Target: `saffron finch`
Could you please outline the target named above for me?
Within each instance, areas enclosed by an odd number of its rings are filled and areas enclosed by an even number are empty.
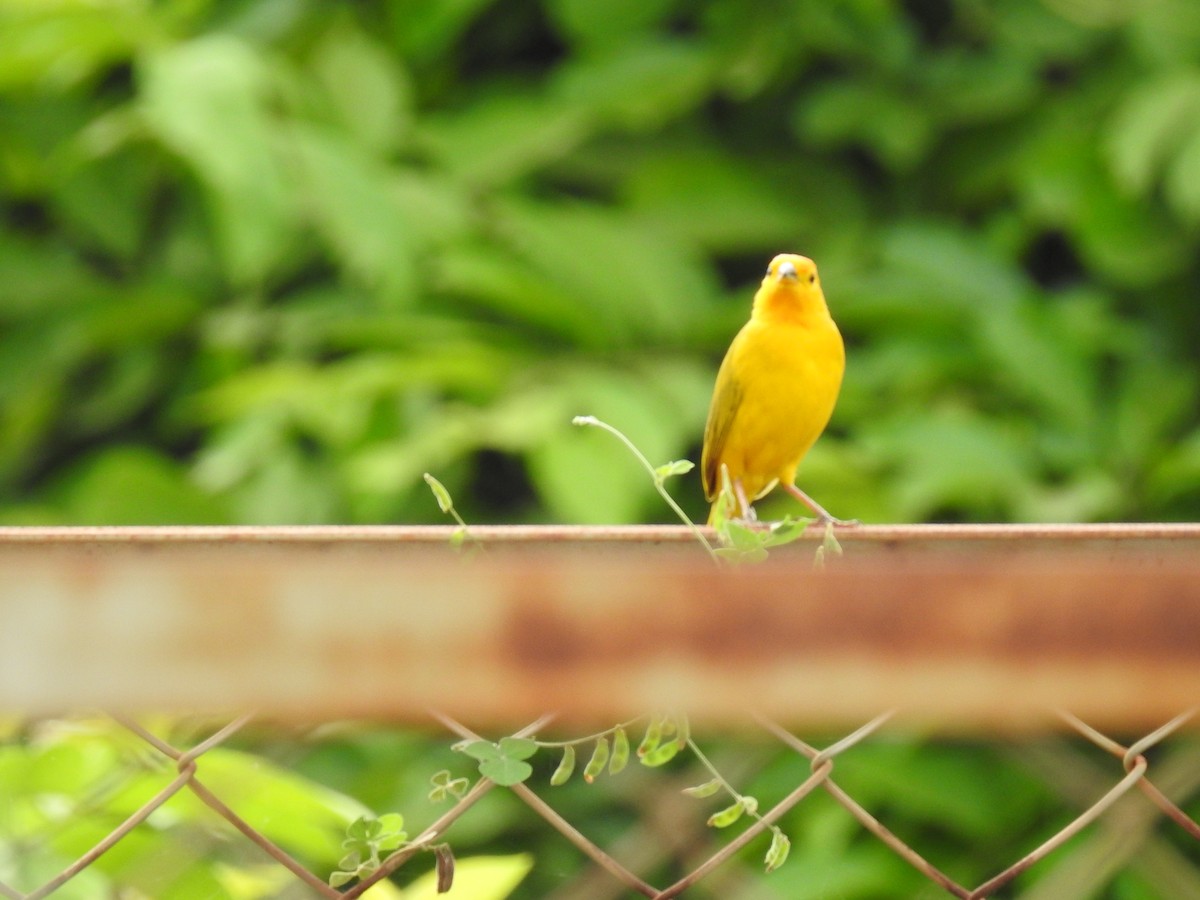
[[[842,524],[794,484],[797,467],[823,431],[833,411],[841,385],[845,361],[843,340],[827,306],[815,263],[807,257],[783,253],[772,260],[754,299],[751,317],[735,337],[719,369],[704,436],[701,471],[706,497],[713,505],[712,523],[725,469],[743,518],[754,518],[752,503],[779,485],[810,508],[822,523]]]

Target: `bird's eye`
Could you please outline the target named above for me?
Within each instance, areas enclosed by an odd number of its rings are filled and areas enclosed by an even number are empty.
[[[815,274],[811,274],[808,276],[808,280],[810,284],[815,283],[816,279],[816,278]]]

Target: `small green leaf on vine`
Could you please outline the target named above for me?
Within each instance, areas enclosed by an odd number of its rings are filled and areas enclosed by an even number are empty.
[[[661,481],[671,477],[685,474],[691,471],[694,467],[694,463],[688,460],[674,460],[659,466],[655,468],[655,475]]]
[[[596,742],[592,755],[585,768],[583,774],[584,780],[590,784],[602,773],[609,760],[610,750],[607,738],[599,737]]]
[[[643,758],[648,754],[656,750],[660,743],[662,738],[663,717],[656,715],[651,718],[636,752],[639,758]]]
[[[783,865],[787,858],[791,848],[790,839],[779,829],[775,828],[770,846],[765,858],[765,871],[771,872]]]
[[[525,761],[536,752],[537,746],[534,741],[522,738],[504,737],[496,744],[483,740],[472,741],[455,746],[469,756],[479,761],[480,774],[501,786],[511,786],[526,781],[532,774],[532,767]]]
[[[629,760],[630,750],[628,735],[623,727],[618,727],[613,734],[613,741],[611,755],[609,763],[609,774],[616,775],[625,768]]]
[[[431,777],[432,788],[427,796],[431,802],[442,802],[450,797],[461,798],[469,787],[469,780],[462,777],[454,778],[448,770],[440,770]]]
[[[563,749],[563,753],[560,761],[550,780],[551,786],[560,786],[566,783],[570,778],[574,771],[576,759],[576,753],[573,745],[567,744]]]
[[[642,765],[653,768],[661,766],[667,763],[677,755],[679,751],[679,744],[674,741],[670,741],[672,742],[660,744],[651,751],[642,756],[641,761]]]
[[[714,795],[721,789],[722,785],[720,779],[716,778],[702,784],[682,789],[682,793],[688,796],[701,799],[710,797]]]
[[[746,808],[740,799],[727,807],[711,815],[706,822],[708,826],[716,828],[724,828],[730,826],[740,819],[746,811]]]

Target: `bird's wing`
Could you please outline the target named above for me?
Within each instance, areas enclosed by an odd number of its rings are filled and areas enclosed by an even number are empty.
[[[713,500],[720,490],[720,474],[719,469],[731,426],[741,405],[743,390],[741,382],[735,377],[726,361],[719,372],[706,426],[703,443],[701,473],[706,499]]]

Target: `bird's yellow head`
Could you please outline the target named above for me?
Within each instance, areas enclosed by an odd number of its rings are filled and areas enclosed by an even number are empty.
[[[814,317],[828,317],[828,310],[815,263],[807,257],[795,254],[779,254],[772,259],[754,301],[754,315],[771,319],[805,320]]]

